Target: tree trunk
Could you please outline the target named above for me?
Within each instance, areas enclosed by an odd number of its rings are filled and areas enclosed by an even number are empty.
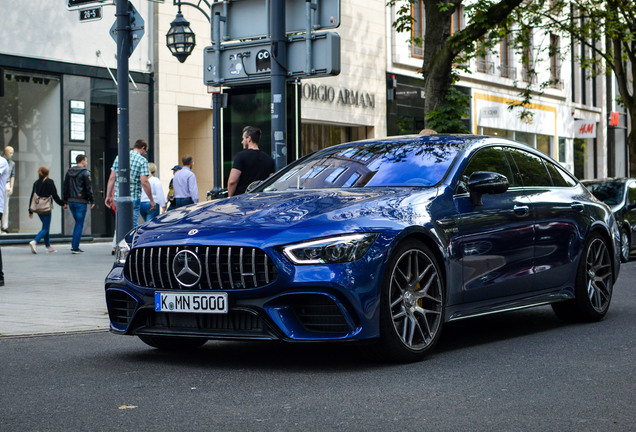
[[[636,125],[636,111],[632,110],[627,112],[631,120],[631,129],[627,137],[627,143],[629,150],[629,176],[636,177],[636,133],[634,130],[634,125]]]

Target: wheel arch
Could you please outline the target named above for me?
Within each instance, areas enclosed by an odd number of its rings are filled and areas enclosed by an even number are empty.
[[[611,235],[605,226],[600,224],[595,224],[590,230],[588,238],[593,234],[597,233],[605,240],[609,247],[611,251],[611,261],[613,276],[613,282],[615,282],[618,277],[619,268],[616,266],[620,266],[620,258],[617,263],[615,258],[620,251],[621,250],[617,250],[617,245],[612,239]],[[584,259],[582,253],[580,259]]]
[[[440,241],[424,231],[415,230],[406,233],[395,241],[391,248],[388,258],[389,259],[397,248],[404,242],[410,240],[416,240],[421,242],[427,246],[430,249],[434,256],[442,273],[444,287],[446,287],[447,281],[447,261],[448,261],[444,255]]]

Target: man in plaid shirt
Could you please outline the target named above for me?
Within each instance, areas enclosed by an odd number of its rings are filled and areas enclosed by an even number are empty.
[[[150,184],[148,180],[149,172],[147,159],[145,157],[148,151],[148,143],[144,140],[140,139],[135,142],[133,149],[130,152],[130,191],[133,202],[133,227],[137,226],[140,213],[140,209],[141,189],[142,187],[150,199],[151,211],[155,209],[155,203],[152,194]],[[119,193],[116,180],[118,167],[118,157],[116,157],[112,167],[107,187],[107,193],[105,203],[108,208],[111,208]]]

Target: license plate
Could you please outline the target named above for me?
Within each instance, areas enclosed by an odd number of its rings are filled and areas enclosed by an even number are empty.
[[[228,313],[228,297],[227,293],[177,293],[155,292],[155,311],[160,312],[202,313],[212,313],[223,314]]]

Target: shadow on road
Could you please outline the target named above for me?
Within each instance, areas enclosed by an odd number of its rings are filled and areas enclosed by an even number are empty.
[[[345,372],[351,369],[374,368],[392,366],[368,357],[357,343],[316,343],[296,344],[280,342],[228,341],[210,341],[197,350],[173,352],[154,349],[135,339],[133,350],[120,354],[127,360],[195,368],[208,367],[233,369],[242,368],[252,368],[278,370],[303,371],[308,369],[330,371],[336,370]],[[505,313],[446,324],[438,344],[431,356],[437,359],[453,351],[491,344],[498,342],[555,330],[568,326],[556,318],[549,307]]]

